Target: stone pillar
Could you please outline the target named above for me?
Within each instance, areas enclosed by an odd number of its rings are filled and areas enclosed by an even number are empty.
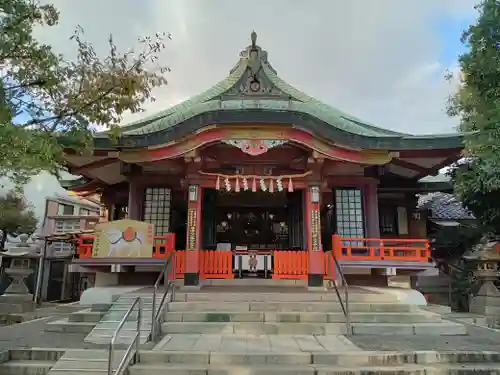
[[[307,247],[309,258],[308,283],[308,287],[323,287],[324,263],[324,255],[322,250],[321,237],[320,208],[320,203],[321,191],[320,187],[316,185],[312,185],[305,191],[305,210],[304,214],[306,226],[307,243]]]
[[[199,266],[199,259],[201,236],[202,227],[201,226],[202,188],[198,185],[193,184],[189,186],[188,193],[187,229],[186,250],[186,263],[184,277],[184,286],[198,286],[200,273]]]

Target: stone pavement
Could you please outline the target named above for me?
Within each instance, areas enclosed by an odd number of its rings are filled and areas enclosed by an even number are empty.
[[[281,342],[281,346],[289,347],[296,350],[289,351],[306,351],[313,347],[320,351],[342,351],[340,343],[351,350],[402,351],[425,350],[454,351],[464,350],[471,351],[498,351],[500,347],[500,332],[466,323],[469,335],[463,336],[432,336],[422,335],[416,336],[390,335],[375,337],[371,335],[353,335],[348,338],[341,336],[310,336],[296,335],[288,336],[285,343]],[[76,349],[88,347],[83,340],[87,334],[45,332],[44,328],[51,318],[41,319],[0,328],[0,349],[29,348],[33,347],[72,348]],[[156,346],[155,350],[238,350],[242,348],[255,348],[255,351],[275,350],[279,345],[282,336],[270,336],[264,335],[256,337],[240,336],[225,337],[224,343],[221,335],[206,335],[193,334],[189,335],[168,335]]]
[[[380,336],[376,338],[372,335],[354,335],[349,338],[355,345],[364,350],[383,351],[412,351],[416,350],[457,351],[492,351],[496,352],[500,350],[500,331],[490,329],[467,323],[461,322],[467,327],[468,335],[458,336],[435,336],[417,335],[411,336],[389,335]]]
[[[273,353],[286,352],[349,352],[361,350],[348,339],[344,336],[338,335],[324,335],[320,336],[306,335],[260,335],[256,336],[246,335],[193,334],[182,334],[180,335],[167,335],[152,349],[156,351],[199,351],[222,352],[233,352],[264,353],[269,352]]]
[[[84,338],[87,334],[73,333],[57,333],[44,331],[46,324],[54,318],[48,317],[8,326],[0,327],[0,349],[30,348],[35,347],[64,348],[85,348]]]

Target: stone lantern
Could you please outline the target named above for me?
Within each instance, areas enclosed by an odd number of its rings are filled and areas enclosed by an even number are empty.
[[[500,314],[500,292],[494,283],[499,278],[500,248],[500,242],[495,241],[491,241],[484,244],[478,245],[473,253],[464,257],[465,259],[473,261],[477,265],[473,275],[481,282],[481,286],[476,296],[474,296],[470,302],[470,312],[488,316]]]
[[[33,300],[33,294],[31,294],[25,283],[26,278],[35,272],[31,264],[39,258],[40,246],[38,243],[28,243],[29,236],[26,234],[22,234],[18,237],[20,242],[6,244],[7,251],[2,253],[2,257],[10,260],[9,266],[5,269],[5,273],[12,281],[4,293],[0,298],[0,313],[21,313],[34,311],[35,306]]]

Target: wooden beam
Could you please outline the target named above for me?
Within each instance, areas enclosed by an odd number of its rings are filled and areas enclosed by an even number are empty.
[[[415,177],[415,178],[419,179],[425,177],[429,175],[437,175],[439,172],[439,170],[447,166],[448,166],[458,160],[460,158],[459,157],[455,155],[445,159],[436,165],[429,169],[428,173],[426,174],[422,174],[422,173]]]
[[[74,174],[82,174],[89,171],[93,169],[101,168],[112,164],[118,161],[118,159],[114,158],[106,158],[77,167],[72,167],[71,169],[71,173]]]
[[[430,168],[427,168],[420,165],[403,160],[399,159],[394,159],[390,162],[393,164],[400,167],[416,172],[420,174],[424,173],[429,174],[429,172]]]

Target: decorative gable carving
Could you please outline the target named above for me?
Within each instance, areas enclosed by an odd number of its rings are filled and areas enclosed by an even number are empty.
[[[240,64],[246,64],[247,68],[241,79],[229,90],[223,95],[223,99],[247,98],[278,99],[289,100],[289,96],[274,85],[264,72],[263,66],[265,65],[274,72],[274,70],[270,65],[267,58],[267,52],[261,49],[256,43],[257,34],[253,31],[251,35],[252,44],[240,53]]]

